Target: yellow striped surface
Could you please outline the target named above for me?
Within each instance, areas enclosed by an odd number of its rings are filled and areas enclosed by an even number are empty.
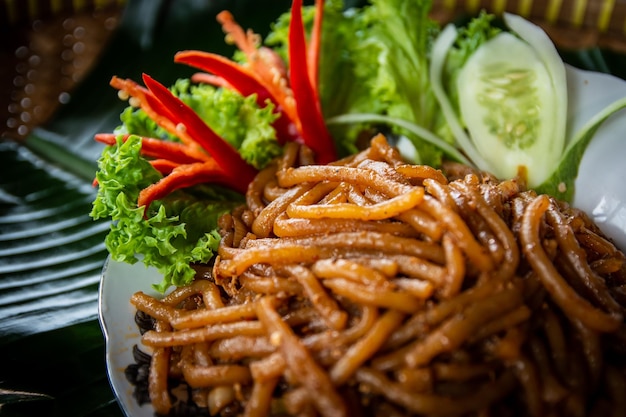
[[[600,31],[605,32],[608,28],[610,23],[611,17],[615,4],[615,0],[606,0],[602,2],[598,18],[597,26]]]
[[[7,21],[11,24],[16,23],[26,18],[33,20],[38,18],[48,9],[53,15],[67,10],[66,3],[62,0],[0,0],[0,9],[3,3],[7,16]],[[128,0],[72,0],[70,10],[78,12],[89,8],[93,8],[97,9],[112,6],[122,7]],[[20,5],[26,3],[26,7],[19,7]]]

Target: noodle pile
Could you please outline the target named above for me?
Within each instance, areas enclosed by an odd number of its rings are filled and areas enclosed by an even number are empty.
[[[143,334],[142,342],[152,350],[148,383],[151,402],[158,414],[175,413],[176,403],[186,396],[209,415],[278,416],[626,416],[626,377],[623,359],[626,337],[624,318],[626,271],[624,256],[583,213],[549,197],[525,190],[516,180],[501,181],[456,165],[445,166],[446,175],[430,167],[406,164],[382,136],[376,136],[366,150],[328,166],[313,166],[309,149],[290,143],[282,157],[259,174],[248,189],[246,205],[220,218],[221,245],[212,268],[198,266],[198,276],[192,285],[178,289],[159,300],[137,292],[131,301],[141,313],[154,318],[154,327]]]

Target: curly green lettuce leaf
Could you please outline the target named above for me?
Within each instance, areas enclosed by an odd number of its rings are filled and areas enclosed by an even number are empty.
[[[357,132],[369,125],[376,127],[384,126],[397,136],[406,136],[414,145],[414,162],[438,166],[446,152],[432,142],[453,144],[452,135],[439,109],[438,103],[432,91],[429,76],[429,59],[432,42],[439,32],[439,25],[428,16],[432,6],[431,0],[421,0],[408,2],[400,0],[372,0],[369,4],[359,9],[350,9],[343,13],[344,21],[333,26],[333,32],[338,28],[345,28],[344,37],[338,39],[328,35],[332,39],[328,43],[332,59],[327,58],[328,50],[323,48],[322,62],[338,61],[346,71],[341,78],[329,73],[328,82],[329,104],[322,108],[332,129],[346,124],[360,127]],[[333,94],[334,91],[349,91],[354,94]],[[341,106],[332,105],[332,100],[337,100],[338,95]]]
[[[98,163],[99,169],[96,175],[98,191],[91,213],[94,219],[111,218],[111,229],[105,240],[105,244],[113,260],[133,264],[141,260],[146,266],[155,266],[164,277],[161,283],[154,285],[157,290],[164,291],[171,286],[180,286],[192,282],[195,272],[190,264],[209,262],[217,248],[219,237],[216,231],[218,217],[242,202],[241,197],[237,198],[234,193],[206,192],[200,188],[190,191],[178,191],[159,201],[153,203],[149,212],[145,213],[145,207],[137,207],[136,201],[140,191],[145,187],[159,180],[162,176],[140,155],[141,141],[138,136],[131,135],[125,142],[120,139],[116,145],[106,147]]]
[[[128,106],[120,115],[121,125],[116,128],[114,132],[117,134],[134,134],[140,136],[150,137],[173,141],[180,141],[177,137],[171,134],[157,125],[155,121],[153,120],[142,110],[132,106]]]
[[[377,62],[379,49],[369,41],[372,18],[360,8],[351,8],[344,10],[344,4],[340,0],[326,3],[321,47],[319,84],[322,109],[327,120],[344,114],[383,113],[386,103],[375,93],[375,85],[378,69],[373,63]],[[375,121],[364,121],[353,124],[330,124],[329,129],[336,139],[338,148],[341,153],[353,153],[364,146],[360,141],[362,132],[368,132],[379,124]],[[371,132],[364,137],[369,140]]]
[[[428,14],[431,8],[431,1],[423,0],[408,2],[400,0],[373,0],[370,8],[366,9],[366,14],[372,23],[367,42],[374,48],[378,49],[378,68],[377,79],[373,86],[376,93],[382,95],[387,104],[387,113],[392,116],[404,116],[403,118],[414,121],[423,126],[433,125],[436,102],[432,97],[428,75],[428,56],[432,39],[438,32],[438,25],[428,18]]]

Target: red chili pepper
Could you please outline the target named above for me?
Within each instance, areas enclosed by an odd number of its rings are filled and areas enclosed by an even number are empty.
[[[289,34],[290,82],[296,104],[296,110],[302,126],[301,134],[306,145],[314,151],[317,162],[323,164],[329,163],[337,159],[335,147],[331,136],[328,131],[323,117],[316,87],[314,89],[309,73],[304,26],[302,19],[302,0],[294,0],[292,4]]]
[[[276,110],[280,115],[273,125],[277,132],[277,136],[281,143],[297,140],[299,135],[289,114],[288,103],[275,95],[267,88],[265,84],[244,67],[219,55],[200,51],[183,51],[175,54],[175,62],[187,64],[210,74],[197,74],[192,77],[197,81],[205,82],[222,87],[227,86],[245,96],[256,94],[256,102],[260,107],[264,107],[268,99],[276,106]]]
[[[168,110],[163,108],[154,97],[152,93],[147,89],[141,86],[132,80],[113,77],[110,83],[112,86],[126,93],[138,101],[137,105],[159,126],[170,133],[178,137],[181,141],[187,145],[190,151],[198,155],[204,153],[200,147],[186,132],[176,130],[177,123],[172,120],[174,117]],[[156,106],[158,110],[153,107]]]
[[[237,190],[245,192],[248,184],[253,179],[257,172],[253,167],[245,162],[235,148],[214,132],[194,111],[175,96],[164,86],[149,76],[144,74],[143,79],[145,84],[152,93],[161,106],[158,111],[167,112],[176,116],[177,126],[182,126],[186,133],[211,155],[218,165],[238,183]]]
[[[206,162],[183,165],[176,167],[171,174],[164,177],[156,183],[152,184],[140,192],[137,203],[138,207],[144,206],[149,207],[152,202],[166,196],[170,193],[178,189],[185,188],[204,183],[218,183],[243,193],[246,191],[240,189],[241,183],[233,180],[232,176],[228,175],[213,162]]]

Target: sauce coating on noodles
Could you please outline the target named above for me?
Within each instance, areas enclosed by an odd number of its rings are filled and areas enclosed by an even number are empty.
[[[445,174],[430,167],[406,164],[382,136],[376,136],[364,151],[326,166],[313,166],[309,149],[289,143],[283,156],[255,177],[247,192],[245,205],[220,219],[221,244],[213,266],[199,266],[196,281],[157,300],[139,292],[131,300],[143,317],[152,317],[141,340],[152,356],[141,356],[149,375],[144,380],[150,400],[157,414],[188,415],[189,405],[203,415],[284,416],[626,416],[626,377],[623,359],[626,337],[624,318],[626,274],[625,257],[583,213],[545,195],[538,195],[513,180],[503,181],[458,165],[445,166]]]

